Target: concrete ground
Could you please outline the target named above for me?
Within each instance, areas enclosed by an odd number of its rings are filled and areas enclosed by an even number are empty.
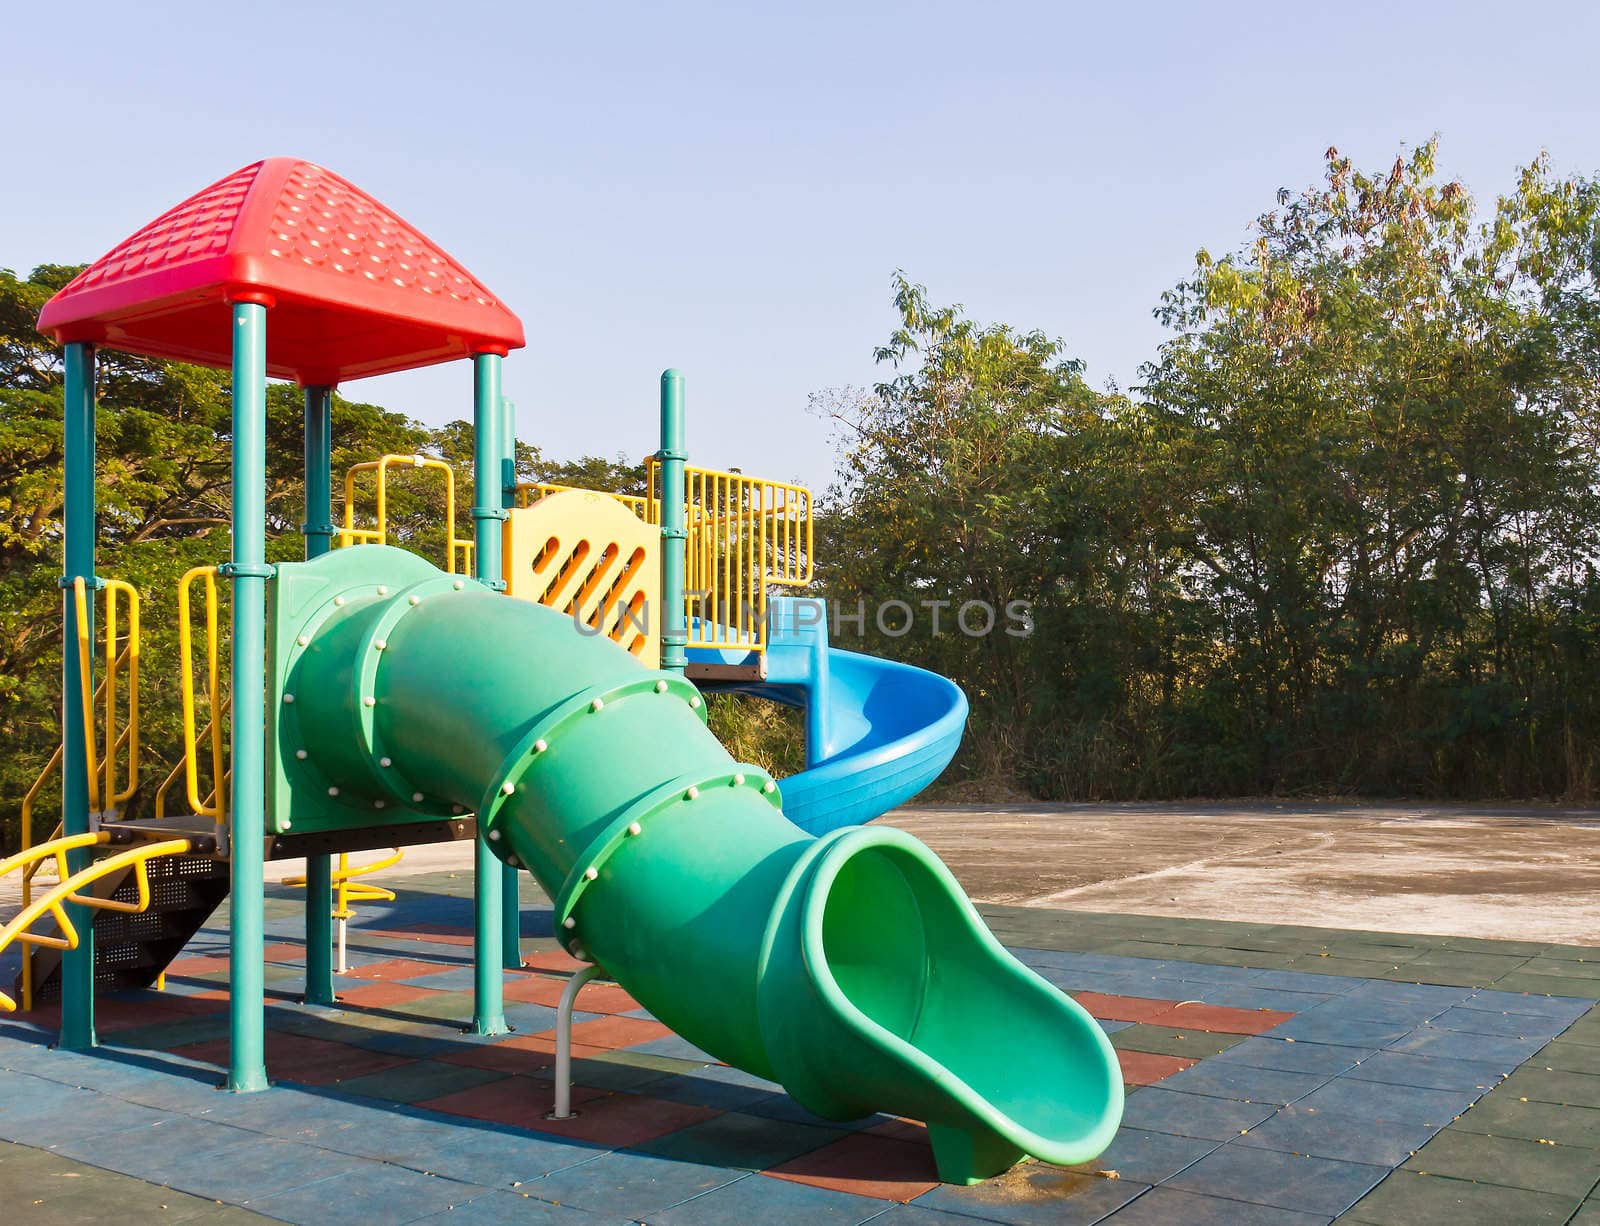
[[[1546,806],[1229,802],[1212,804],[1089,804],[990,807],[931,806],[900,809],[883,820],[917,835],[944,859],[976,902],[1080,910],[1571,943],[1600,943],[1600,892],[1593,887],[1600,858],[1600,811]],[[452,869],[471,872],[470,844],[415,848],[384,877]],[[304,871],[297,861],[269,866],[269,880]]]

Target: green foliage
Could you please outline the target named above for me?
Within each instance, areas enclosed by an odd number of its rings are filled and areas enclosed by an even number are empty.
[[[973,732],[960,769],[1060,797],[1328,791],[1591,796],[1596,772],[1596,695],[1588,664],[1596,596],[1596,402],[1600,185],[1555,178],[1540,160],[1481,223],[1463,186],[1437,180],[1431,142],[1380,174],[1365,174],[1330,149],[1323,184],[1259,217],[1253,245],[1221,260],[1200,252],[1194,272],[1165,297],[1157,315],[1173,330],[1134,400],[1088,392],[1058,343],[929,308],[922,288],[895,282],[901,326],[878,354],[897,376],[839,410],[847,443],[822,546],[829,594],[844,599],[1030,599],[1038,632],[1029,639],[934,637],[926,620],[911,637],[871,645],[951,673],[974,699]]]

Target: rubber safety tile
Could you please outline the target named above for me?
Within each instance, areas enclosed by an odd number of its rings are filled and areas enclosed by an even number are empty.
[[[1027,1163],[998,1178],[970,1187],[943,1185],[916,1199],[912,1206],[963,1215],[952,1222],[975,1219],[1015,1226],[1088,1226],[1112,1215],[1148,1190],[1148,1185],[1131,1179],[1111,1179],[1038,1163]],[[891,1215],[882,1219],[886,1225],[898,1219]]]
[[[747,1172],[715,1165],[673,1160],[631,1151],[607,1153],[579,1166],[563,1170],[527,1185],[522,1190],[544,1200],[621,1218],[649,1221],[660,1211],[745,1177]]]
[[[832,1143],[769,1169],[765,1174],[774,1178],[884,1200],[908,1202],[934,1189],[939,1183],[930,1147],[860,1132],[845,1135]]]
[[[1387,1175],[1390,1167],[1247,1147],[1229,1142],[1176,1175],[1166,1184],[1172,1188],[1330,1217],[1343,1212]]]

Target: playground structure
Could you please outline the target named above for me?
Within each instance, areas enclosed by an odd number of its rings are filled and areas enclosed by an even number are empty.
[[[473,276],[388,210],[327,170],[286,158],[246,166],[165,213],[90,267],[47,304],[38,326],[65,346],[64,642],[61,834],[0,865],[0,872],[54,862],[60,874],[0,935],[57,953],[63,1048],[92,1048],[96,983],[151,983],[218,902],[231,894],[228,1089],[264,1089],[263,860],[306,856],[306,1002],[333,1005],[333,917],[348,914],[351,852],[472,838],[475,848],[473,1032],[503,1033],[501,967],[518,965],[515,873],[531,871],[553,900],[557,935],[570,953],[617,981],[659,1019],[722,1061],[775,1081],[815,1113],[842,1120],[884,1109],[926,1121],[942,1178],[970,1183],[1031,1154],[1055,1162],[1085,1162],[1108,1144],[1121,1117],[1122,1083],[1111,1045],[1090,1015],[1000,947],[941,862],[908,834],[867,823],[932,782],[954,754],[967,714],[961,690],[934,673],[830,647],[820,603],[777,593],[811,581],[810,494],[800,486],[687,467],[682,376],[661,376],[660,441],[643,496],[517,484],[501,363],[524,343],[521,322]],[[94,351],[98,345],[233,369],[233,556],[182,582],[184,758],[159,787],[155,818],[131,821],[117,811],[138,789],[138,593],[94,574]],[[379,457],[347,475],[343,527],[331,523],[331,391],[341,381],[458,358],[474,366],[472,539],[456,537],[454,472],[430,457]],[[305,562],[265,564],[265,385],[270,374],[305,388]],[[805,709],[807,769],[781,782],[732,759],[708,730],[700,687],[737,689]],[[447,505],[443,567],[387,543],[386,482],[406,470],[442,470]],[[203,725],[189,634],[197,583],[206,634]],[[232,584],[231,661],[222,667],[218,578]],[[372,522],[356,522],[357,482],[370,472],[377,488]],[[104,651],[96,685],[96,594],[104,591]],[[180,776],[189,813],[166,812]],[[181,900],[157,913],[151,900],[169,887]],[[25,958],[26,999],[44,976]]]

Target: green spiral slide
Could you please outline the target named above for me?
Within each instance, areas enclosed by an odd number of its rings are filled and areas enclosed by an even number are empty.
[[[279,824],[367,820],[382,807],[416,816],[471,809],[499,858],[532,872],[554,901],[556,931],[571,953],[596,962],[661,1021],[722,1061],[782,1084],[805,1108],[841,1120],[882,1110],[926,1121],[942,1179],[966,1183],[997,1174],[1026,1155],[1069,1165],[1094,1158],[1110,1143],[1122,1114],[1123,1088],[1114,1049],[1085,1010],[1012,957],[989,932],[948,870],[922,843],[896,828],[859,825],[814,838],[783,817],[779,787],[758,768],[735,763],[707,727],[700,693],[680,676],[648,669],[606,638],[585,636],[563,614],[463,583],[402,551],[372,545],[278,567],[270,633]],[[334,795],[336,812],[307,799]]]

